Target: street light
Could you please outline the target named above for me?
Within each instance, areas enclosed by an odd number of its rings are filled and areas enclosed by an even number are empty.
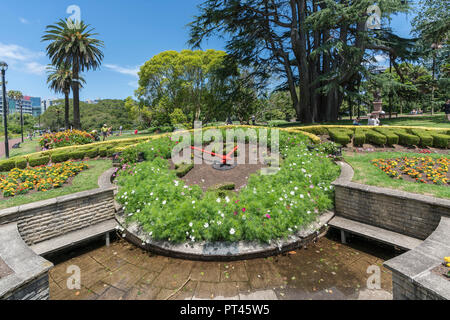
[[[7,117],[7,112],[6,85],[5,74],[8,69],[8,66],[6,62],[4,62],[0,61],[0,69],[2,76],[2,88],[3,108],[4,127],[5,133],[5,154],[6,158],[9,158],[9,142],[8,138]]]

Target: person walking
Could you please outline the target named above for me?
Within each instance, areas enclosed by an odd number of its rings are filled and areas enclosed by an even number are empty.
[[[101,130],[103,138],[103,141],[106,141],[109,129],[105,123],[103,127]]]
[[[120,132],[119,135],[122,136],[123,128],[122,124],[119,129]]]
[[[444,111],[446,115],[448,121],[450,121],[450,98],[444,105]]]

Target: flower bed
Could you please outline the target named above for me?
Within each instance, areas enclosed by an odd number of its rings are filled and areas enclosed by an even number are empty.
[[[70,146],[77,145],[81,145],[93,143],[95,140],[94,136],[86,132],[77,130],[67,130],[67,131],[51,134],[47,134],[42,137],[39,142],[41,147],[48,149],[53,149]]]
[[[88,168],[88,164],[84,163],[65,162],[65,163],[56,164],[51,166],[41,166],[32,168],[22,169],[15,168],[5,175],[0,175],[0,190],[5,198],[8,197],[13,197],[16,195],[22,195],[32,191],[40,191],[44,192],[56,188],[62,187],[68,180],[70,178],[76,175],[80,172]]]
[[[239,193],[223,190],[209,190],[205,192],[197,185],[189,186],[177,178],[175,170],[170,170],[169,160],[172,148],[176,143],[169,138],[162,138],[138,145],[125,151],[121,170],[118,171],[118,181],[120,188],[117,200],[124,207],[127,223],[137,222],[152,239],[178,243],[187,242],[202,242],[254,240],[269,243],[275,239],[285,238],[296,233],[300,229],[314,222],[320,214],[333,207],[333,190],[331,183],[339,174],[339,167],[335,165],[326,152],[320,150],[308,151],[310,140],[304,135],[299,133],[280,131],[280,150],[283,160],[280,170],[275,175],[251,175],[247,185]],[[146,162],[135,164],[137,153],[143,153]]]
[[[387,160],[383,159],[376,159],[372,161],[373,165],[379,168],[389,176],[395,179],[405,179],[414,180],[420,183],[428,184],[447,185],[449,184],[449,171],[450,159],[445,157],[437,158],[432,158],[427,156],[425,157],[405,157]]]

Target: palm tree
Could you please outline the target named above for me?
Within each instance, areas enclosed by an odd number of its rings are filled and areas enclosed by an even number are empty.
[[[48,73],[47,83],[50,89],[57,93],[63,93],[65,96],[65,127],[66,131],[70,127],[69,120],[69,97],[72,85],[73,85],[73,74],[71,66],[63,65],[58,66],[60,67],[51,66],[47,67]],[[83,77],[79,76],[79,84],[81,88],[85,81]]]
[[[80,72],[88,71],[92,69],[95,70],[99,68],[104,57],[103,53],[100,49],[104,45],[103,41],[93,38],[98,34],[92,33],[94,29],[87,29],[91,27],[83,22],[75,23],[61,19],[56,25],[50,25],[46,27],[46,32],[42,38],[42,41],[51,41],[47,48],[47,54],[51,60],[52,64],[56,66],[64,65],[68,65],[72,66],[72,76],[73,80],[72,85],[73,97],[74,127],[81,130],[79,103],[79,98],[80,80],[79,76]]]

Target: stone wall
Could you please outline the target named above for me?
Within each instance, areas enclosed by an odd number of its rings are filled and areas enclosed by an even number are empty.
[[[392,259],[384,263],[385,267],[392,271],[393,279],[393,296],[395,300],[450,300],[450,281],[432,271],[437,267],[442,264],[444,258],[450,254],[450,219],[443,217],[437,229],[420,245],[414,249],[402,255]]]
[[[353,170],[346,164],[341,164],[342,168],[342,176],[334,183],[336,196],[335,200],[336,210],[336,215],[363,223],[371,225],[419,239],[424,240],[433,233],[438,226],[442,217],[450,217],[450,200],[437,198],[415,194],[389,189],[364,185],[351,182],[353,175]]]
[[[114,188],[106,188],[87,191],[12,208],[6,209],[0,211],[0,225],[12,223],[17,223],[19,231],[24,241],[30,246],[40,242],[64,235],[70,232],[79,230],[107,220],[114,219],[115,215],[114,196]]]
[[[12,295],[3,298],[1,299],[8,300],[49,300],[49,277],[47,273],[39,278],[31,282],[26,284],[22,287],[16,290]]]

